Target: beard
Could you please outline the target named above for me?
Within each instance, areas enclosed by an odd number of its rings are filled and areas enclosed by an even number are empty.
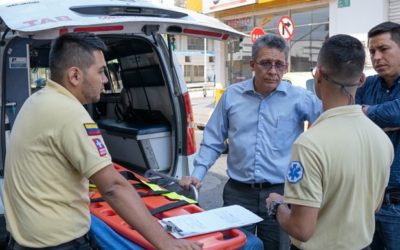
[[[100,94],[102,93],[98,93],[98,92],[90,82],[85,78],[82,86],[82,94],[87,102],[87,104],[93,103],[97,103],[100,99]]]

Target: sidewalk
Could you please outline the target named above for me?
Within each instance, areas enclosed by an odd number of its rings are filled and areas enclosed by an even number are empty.
[[[212,90],[208,90],[207,93],[206,97],[203,96],[203,91],[189,92],[189,93],[191,100],[193,113],[194,117],[194,121],[196,129],[203,130],[206,125],[210,115],[214,108],[214,102],[215,98],[214,91]]]

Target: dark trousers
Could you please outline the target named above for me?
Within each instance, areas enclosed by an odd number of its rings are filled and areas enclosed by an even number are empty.
[[[92,248],[92,247],[88,238],[86,235],[66,243],[61,244],[57,246],[48,247],[42,248],[36,248],[26,247],[19,245],[11,235],[12,234],[8,234],[7,239],[8,237],[8,244],[6,250],[94,250],[98,248]]]
[[[250,187],[249,185],[238,182],[232,179],[229,179],[224,188],[223,195],[224,206],[235,205],[240,205],[251,211],[264,219],[262,222],[244,227],[242,228],[254,234],[262,240],[264,245],[264,250],[288,250],[290,246],[290,240],[287,234],[282,230],[277,221],[270,218],[267,213],[266,200],[270,193],[276,193],[283,194],[284,186],[283,184],[273,186],[259,189]]]
[[[291,246],[290,250],[302,250],[298,248],[295,246],[295,245],[291,245]],[[361,249],[364,250],[371,250],[371,249],[368,245],[368,247]]]

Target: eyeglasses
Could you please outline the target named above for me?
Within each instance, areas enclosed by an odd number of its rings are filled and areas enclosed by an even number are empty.
[[[322,77],[327,81],[333,84],[341,86],[343,90],[344,90],[346,94],[350,96],[350,100],[348,105],[353,104],[353,97],[347,89],[346,87],[353,87],[358,85],[360,83],[352,84],[343,84],[338,82],[331,79],[325,74],[320,70],[322,74]],[[313,67],[312,69],[311,67],[311,73],[314,78],[316,73],[316,72],[318,68],[317,67]],[[361,79],[360,80],[361,82]]]
[[[264,61],[258,62],[254,59],[253,60],[254,62],[259,65],[263,68],[267,70],[270,70],[273,66],[278,71],[282,71],[286,69],[287,68],[287,64],[281,63],[272,64],[268,61]]]

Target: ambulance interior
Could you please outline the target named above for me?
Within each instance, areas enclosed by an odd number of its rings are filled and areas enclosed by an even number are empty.
[[[110,154],[114,162],[141,174],[146,170],[150,169],[166,173],[171,169],[177,157],[174,149],[176,144],[174,134],[178,123],[172,118],[181,115],[173,107],[172,94],[165,77],[166,65],[159,62],[160,55],[149,40],[139,37],[115,36],[111,37],[102,37],[109,48],[105,55],[108,70],[107,72],[109,81],[105,86],[105,90],[98,103],[85,106],[99,127]],[[11,128],[22,103],[31,95],[42,89],[45,85],[45,79],[49,77],[49,55],[51,40],[18,39],[13,46],[26,46],[29,54],[30,76],[28,77],[23,73],[26,78],[30,78],[30,82],[27,86],[25,81],[20,80],[22,71],[17,69],[7,69],[6,76],[6,115],[9,120]]]

